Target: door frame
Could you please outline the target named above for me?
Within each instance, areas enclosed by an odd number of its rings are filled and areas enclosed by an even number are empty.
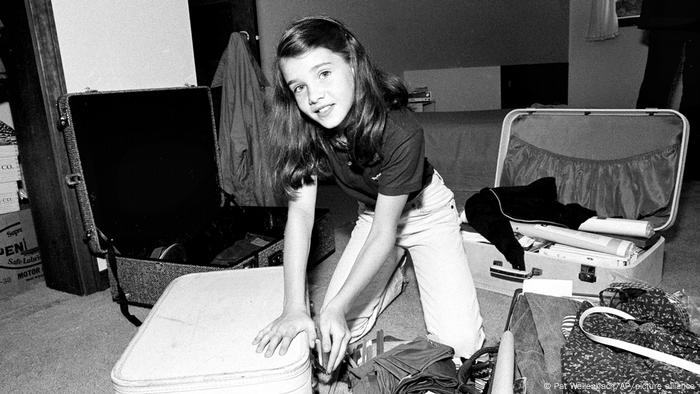
[[[84,241],[86,237],[75,191],[66,184],[65,177],[71,172],[62,134],[58,127],[59,116],[56,104],[58,97],[66,93],[66,87],[55,25],[51,0],[8,0],[0,8],[5,16],[9,16],[7,23],[3,21],[12,41],[9,46],[12,53],[7,65],[10,89],[10,106],[18,140],[19,153],[41,255],[46,284],[49,288],[80,295],[87,295],[107,288],[106,271],[100,272],[95,258]]]

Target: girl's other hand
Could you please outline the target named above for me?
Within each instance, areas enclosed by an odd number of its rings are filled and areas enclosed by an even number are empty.
[[[328,360],[328,365],[324,365],[328,374],[339,366],[345,355],[348,343],[351,337],[349,328],[348,328],[345,316],[345,311],[341,308],[336,306],[331,302],[323,308],[320,314],[319,325],[323,353],[330,353]]]
[[[309,347],[313,347],[316,339],[316,335],[314,322],[305,311],[295,311],[293,312],[284,312],[276,319],[260,331],[254,339],[252,344],[257,345],[256,352],[260,353],[267,348],[265,352],[265,357],[271,357],[274,353],[276,348],[279,346],[279,356],[285,355],[292,341],[300,332],[305,331],[308,338]]]

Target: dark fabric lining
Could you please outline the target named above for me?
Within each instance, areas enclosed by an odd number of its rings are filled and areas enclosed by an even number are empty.
[[[597,160],[569,157],[539,148],[513,135],[510,142],[501,180],[501,185],[525,185],[543,177],[552,176],[556,178],[558,200],[564,204],[575,203],[596,211],[600,217],[620,217],[650,220],[655,227],[663,223],[668,217],[668,210],[673,195],[680,151],[680,144],[676,143],[648,152],[613,160]]]

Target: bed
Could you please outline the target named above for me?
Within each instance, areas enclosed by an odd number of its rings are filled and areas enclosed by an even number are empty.
[[[423,125],[426,145],[426,156],[442,176],[449,187],[453,190],[457,204],[461,207],[469,196],[477,192],[484,187],[493,186],[502,124],[505,116],[510,110],[494,110],[447,112],[415,112],[418,121]]]

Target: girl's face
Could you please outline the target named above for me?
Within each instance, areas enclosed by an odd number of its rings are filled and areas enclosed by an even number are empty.
[[[280,62],[281,71],[287,84],[293,95],[300,110],[310,118],[326,129],[331,129],[339,125],[346,117],[354,101],[354,71],[343,57],[324,47],[317,47],[297,57],[283,58]]]

